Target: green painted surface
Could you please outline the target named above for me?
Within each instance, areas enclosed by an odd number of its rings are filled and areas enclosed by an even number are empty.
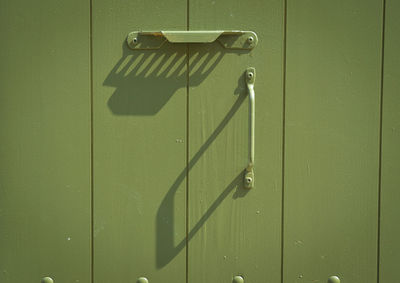
[[[170,0],[126,1],[107,0],[20,2],[0,0],[0,211],[0,283],[53,282],[59,283],[160,282],[200,283],[211,282],[327,282],[380,283],[395,282],[397,277],[400,229],[398,223],[399,181],[400,106],[399,93],[400,3],[387,0],[382,118],[382,153],[380,157],[382,25],[383,1],[337,0],[297,0],[231,1]],[[236,41],[229,35],[207,44],[190,44],[150,41],[139,48],[162,46],[156,50],[132,50],[126,43],[127,34],[133,31],[148,30],[187,31],[245,30],[257,32],[257,46],[251,50],[228,49],[246,44],[243,35]],[[249,190],[243,189],[244,173],[249,157],[249,97],[244,75],[249,66],[256,69],[255,187]],[[381,213],[379,218],[379,186],[380,158],[381,162]]]
[[[284,282],[325,282],[329,276],[336,275],[344,282],[377,282],[377,252],[379,145],[382,6],[380,1],[359,1],[355,0],[337,1],[321,1],[317,0],[301,1],[289,0],[287,10],[287,50],[285,155],[284,218]]]
[[[129,49],[126,43],[126,35],[133,30],[157,30],[161,27],[170,30],[186,30],[186,1],[165,1],[151,0],[143,2],[123,1],[93,0],[93,15],[94,141],[94,282],[136,282],[136,278],[145,277],[151,282],[184,282],[186,265],[185,250],[186,160],[186,46],[166,44],[159,50],[142,51]]]
[[[400,142],[400,62],[399,54],[400,46],[400,1],[387,0],[386,8],[385,35],[384,71],[382,133],[382,169],[381,192],[381,212],[380,265],[380,282],[382,283],[398,281],[400,249],[399,239],[400,237],[400,227],[399,222],[400,210],[399,206],[400,200],[400,192],[399,188],[400,184],[400,152],[399,148]]]
[[[90,282],[90,116],[89,45],[89,2],[74,0],[69,1],[49,0],[40,1],[40,5],[34,1],[11,1],[1,0],[0,5],[0,122],[0,283],[40,282],[43,277],[50,276],[58,283]]]
[[[230,1],[199,1],[191,0],[189,10],[189,28],[193,30],[237,29],[251,30],[257,33],[259,41],[253,51],[233,50],[226,50],[217,43],[210,45],[191,45],[189,49],[190,56],[189,103],[189,239],[188,275],[190,283],[207,282],[232,282],[233,276],[243,276],[245,282],[280,282],[280,272],[281,183],[282,107],[282,78],[283,10],[282,1]],[[255,187],[250,190],[243,189],[244,171],[248,164],[249,152],[249,97],[244,75],[248,67],[254,67],[258,75],[255,83],[256,111],[255,174]]]

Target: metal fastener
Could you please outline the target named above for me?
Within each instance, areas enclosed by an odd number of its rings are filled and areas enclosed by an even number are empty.
[[[254,39],[251,35],[250,37],[248,37],[247,41],[249,42],[247,43],[251,43],[249,44],[253,43]]]
[[[245,180],[247,184],[251,184],[252,180],[252,178],[250,177],[246,177]]]
[[[233,283],[244,283],[244,278],[241,276],[238,275],[233,278]]]
[[[50,277],[44,277],[43,279],[42,277],[41,283],[54,283],[54,280]]]
[[[137,279],[137,283],[149,283],[148,279],[145,277],[140,277]]]
[[[340,283],[340,280],[338,276],[332,276],[328,278],[328,283]]]

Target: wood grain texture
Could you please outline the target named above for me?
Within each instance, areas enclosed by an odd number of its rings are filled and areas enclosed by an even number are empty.
[[[50,276],[58,283],[85,283],[136,282],[138,277],[147,277],[149,282],[182,283],[231,282],[235,275],[243,276],[246,283],[326,282],[329,276],[337,275],[346,283],[391,283],[397,280],[400,229],[397,223],[399,213],[400,127],[399,60],[400,38],[400,1],[348,0],[177,0],[118,1],[114,0],[69,1],[45,0],[39,2],[0,0],[0,209],[0,283],[40,282],[41,277]],[[188,30],[251,30],[258,34],[259,42],[254,50],[228,50],[217,42],[208,44],[165,44],[158,50],[130,50],[125,41],[128,32],[143,30]],[[249,103],[244,74],[248,66],[256,69],[255,95],[256,101],[255,187],[248,191],[242,187],[249,151]],[[383,20],[385,24],[384,49],[382,53]],[[382,3],[386,3],[386,18],[384,14]],[[384,59],[382,90],[382,54]]]
[[[246,282],[280,282],[281,175],[282,115],[282,71],[283,5],[282,1],[212,1],[191,0],[189,4],[189,30],[248,30],[255,31],[260,39],[257,46],[253,51],[227,50],[217,43],[209,45],[205,44],[191,45],[189,49],[190,60],[189,95],[189,220],[189,283],[208,282],[231,282],[235,275],[242,275]],[[256,101],[255,187],[248,192],[243,187],[244,170],[247,165],[249,150],[249,103],[244,74],[248,67],[254,67],[256,71],[255,93]]]
[[[380,84],[382,9],[380,1],[360,1],[356,0],[324,1],[311,0],[303,1],[288,0],[287,15],[286,139],[285,156],[284,282],[325,282],[330,275],[337,275],[345,282],[377,282],[377,250],[379,146],[380,104]]]
[[[141,51],[129,49],[126,43],[126,37],[129,32],[137,30],[186,30],[186,1],[121,1],[93,0],[93,41],[94,111],[94,275],[95,283],[108,282],[135,282],[138,277],[145,276],[151,282],[184,282],[186,269],[185,245],[186,195],[186,87],[187,83],[186,66],[186,46],[165,44],[160,50]]]
[[[42,277],[51,276],[57,283],[90,282],[90,92],[89,69],[89,2],[76,0],[66,1],[55,0],[31,1],[11,1],[1,0],[0,5],[0,138],[0,283],[40,282]]]
[[[400,4],[398,1],[386,0],[385,35],[383,91],[382,136],[382,157],[381,202],[380,268],[380,283],[393,282],[398,280],[400,249],[399,241],[400,235],[400,229],[399,220],[400,210],[399,206],[400,200],[400,192],[399,188],[400,184],[400,149],[399,151],[400,140],[400,59],[398,55],[400,48]]]

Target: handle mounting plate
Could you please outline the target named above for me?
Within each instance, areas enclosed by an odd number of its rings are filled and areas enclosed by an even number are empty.
[[[254,86],[256,75],[256,71],[254,67],[250,67],[246,69],[245,76],[246,83],[248,91],[249,99],[249,124],[250,128],[249,135],[249,162],[247,167],[245,171],[244,182],[244,188],[250,189],[254,187],[254,169],[255,147],[255,95]]]
[[[161,48],[165,42],[176,43],[211,43],[217,41],[226,49],[240,49],[249,50],[254,48],[258,42],[258,38],[255,32],[249,31],[236,31],[230,30],[232,31],[134,31],[128,34],[127,39],[127,43],[130,48],[134,50],[148,50]]]

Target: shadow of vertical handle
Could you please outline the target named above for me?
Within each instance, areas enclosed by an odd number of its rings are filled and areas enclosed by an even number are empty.
[[[254,169],[255,147],[255,93],[254,89],[255,77],[256,73],[255,72],[255,68],[247,68],[245,76],[246,84],[248,89],[250,110],[249,113],[249,121],[250,127],[249,136],[250,140],[249,153],[249,162],[247,167],[245,171],[244,184],[245,188],[250,189],[254,187]]]

